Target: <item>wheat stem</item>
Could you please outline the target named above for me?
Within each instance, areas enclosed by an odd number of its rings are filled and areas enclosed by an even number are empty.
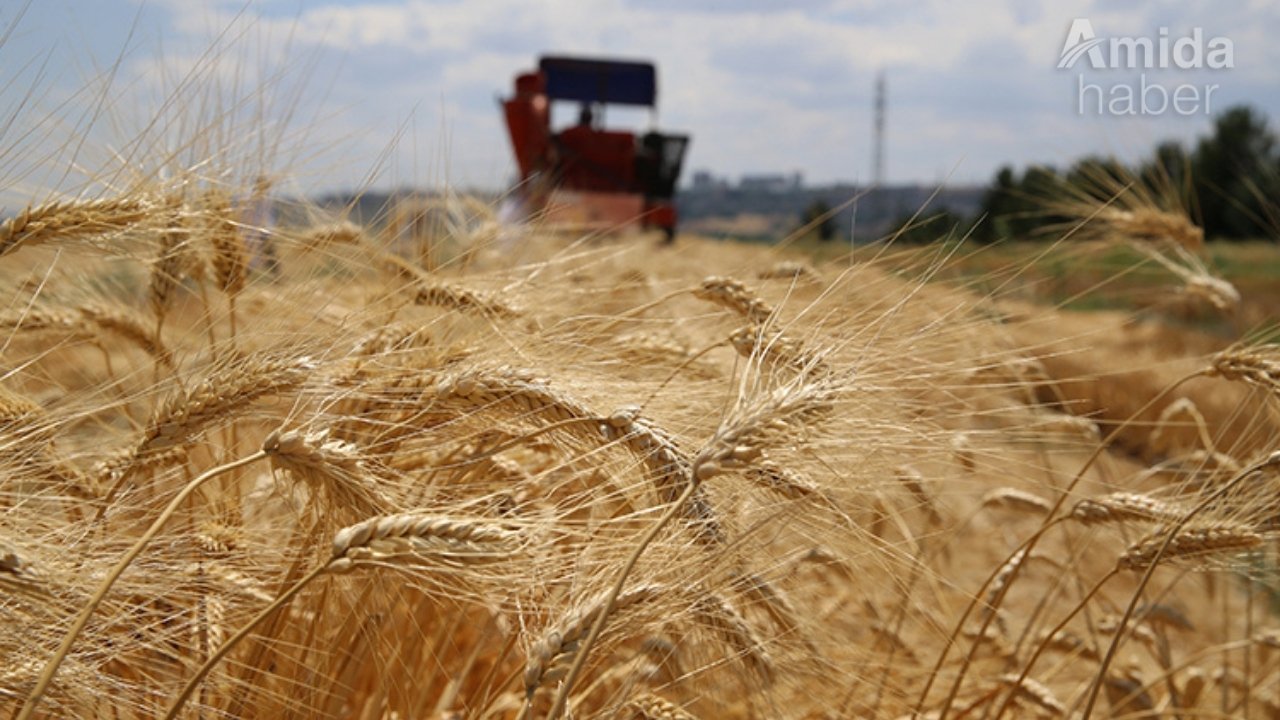
[[[691,476],[682,492],[666,510],[656,523],[642,537],[618,574],[604,601],[602,609],[590,631],[584,639],[572,665],[559,688],[552,707],[547,716],[547,720],[557,720],[564,711],[573,684],[584,667],[591,648],[603,630],[625,583],[626,579],[637,563],[640,557],[662,529],[676,516],[682,507],[693,495],[699,484],[695,477]]]
[[[1119,569],[1113,569],[1104,576],[1088,591],[1068,614],[1054,627],[1045,634],[1044,640],[1040,642],[1032,654],[1024,664],[1013,686],[1018,688],[1027,678],[1037,660],[1049,646],[1053,638],[1066,627],[1066,626],[1102,588],[1110,579],[1119,573]],[[1002,702],[995,713],[994,720],[998,720],[1013,701],[1017,692],[1010,691]]]
[[[329,569],[331,563],[326,563],[315,568],[278,597],[261,611],[234,635],[226,640],[213,655],[208,658],[195,675],[190,678],[179,695],[164,716],[164,720],[173,720],[197,688],[208,674],[235,646],[252,632],[262,622],[287,603],[311,582]]]
[[[35,686],[27,697],[15,720],[29,720],[75,641],[100,603],[123,572],[146,547],[185,501],[205,482],[222,474],[248,465],[266,457],[266,452],[259,451],[248,456],[210,469],[189,482],[169,503],[151,525],[110,571],[65,634],[59,648],[45,666]]]
[[[1200,370],[1184,376],[1160,391],[1155,396],[1113,429],[1096,447],[1059,496],[1041,527],[1014,552],[1030,553],[1049,528],[1061,519],[1054,517],[1086,473],[1101,456],[1119,434],[1145,412],[1154,406],[1183,384],[1195,378],[1204,376],[1206,371]],[[933,669],[925,683],[913,712],[914,717],[922,715],[924,705],[935,680],[938,676],[948,653],[986,588],[995,578],[999,570],[991,574],[984,585],[972,599],[941,650]],[[977,645],[975,640],[968,658],[956,676],[945,703],[940,710],[938,720],[946,720],[950,709],[954,702]],[[995,602],[996,607],[1003,598],[1003,590]]]
[[[1270,465],[1274,465],[1280,462],[1280,451],[1269,455],[1241,471],[1232,479],[1211,493],[1175,523],[1168,531],[1158,551],[1154,553],[1131,597],[1125,612],[1120,621],[1119,627],[1124,628],[1134,613],[1144,590],[1160,563],[1160,559],[1182,530],[1193,518],[1218,499],[1228,493],[1255,472]],[[1112,639],[1090,686],[1081,719],[1086,720],[1090,717],[1107,669],[1114,658],[1124,633],[1117,632]]]

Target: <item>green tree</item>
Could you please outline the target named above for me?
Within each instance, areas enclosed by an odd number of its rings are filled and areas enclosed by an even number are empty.
[[[1002,167],[983,197],[981,208],[982,223],[977,227],[972,237],[977,240],[986,241],[1001,239],[1024,239],[1033,235],[1053,219],[1044,210],[1046,200],[1053,199],[1062,193],[1063,179],[1051,166],[1033,165],[1025,170],[1020,179],[1011,167]]]
[[[1066,173],[1064,182],[1074,188],[1100,200],[1108,200],[1133,180],[1132,172],[1115,157],[1088,156],[1076,162]]]
[[[806,228],[821,241],[830,241],[836,237],[836,227],[831,207],[825,200],[818,198],[809,204],[803,212],[801,220],[801,227]]]
[[[937,241],[965,237],[972,226],[972,221],[945,209],[934,213],[926,213],[915,217],[910,213],[899,216],[894,224],[895,229],[890,235],[898,244],[925,244]]]
[[[1016,208],[1010,217],[1010,232],[1015,239],[1026,239],[1034,236],[1045,226],[1058,220],[1048,216],[1045,210],[1046,203],[1060,198],[1063,192],[1063,179],[1052,167],[1041,165],[1031,165],[1023,174],[1015,196],[1017,200]]]
[[[1140,176],[1145,185],[1158,196],[1168,193],[1172,193],[1185,202],[1191,196],[1191,158],[1185,147],[1177,141],[1165,141],[1158,145],[1152,157],[1141,166]]]
[[[1242,238],[1265,236],[1277,228],[1268,226],[1280,188],[1276,137],[1268,130],[1266,118],[1255,110],[1246,106],[1232,107],[1216,119],[1212,135],[1200,140],[1194,153],[1191,164],[1196,200],[1206,235],[1219,237]]]
[[[981,204],[980,215],[981,221],[974,234],[974,239],[986,242],[1008,237],[1012,234],[1009,227],[1009,217],[1018,210],[1017,187],[1018,183],[1016,174],[1012,166],[1003,166],[997,172],[992,184],[985,191]]]

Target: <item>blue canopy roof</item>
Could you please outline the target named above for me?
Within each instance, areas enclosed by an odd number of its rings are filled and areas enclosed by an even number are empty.
[[[553,100],[568,100],[595,103],[653,106],[656,100],[656,75],[653,63],[550,56],[541,58],[540,69],[546,78],[546,95]]]

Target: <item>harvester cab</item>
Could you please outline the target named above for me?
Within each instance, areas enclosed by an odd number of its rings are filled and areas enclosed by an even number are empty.
[[[538,70],[517,75],[513,95],[502,103],[520,178],[515,191],[529,213],[548,223],[596,229],[617,229],[634,225],[663,230],[668,241],[673,240],[678,216],[674,202],[675,187],[690,137],[650,130],[642,134],[603,127],[601,116],[606,105],[620,105],[655,109],[657,92],[656,72],[653,63],[553,56],[541,57]],[[577,124],[553,130],[551,106],[555,102],[578,103]]]

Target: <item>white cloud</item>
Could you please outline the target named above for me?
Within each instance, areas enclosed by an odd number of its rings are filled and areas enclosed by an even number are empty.
[[[356,182],[401,127],[411,127],[394,157],[399,177],[411,182],[413,172],[447,175],[461,182],[499,185],[511,170],[506,136],[494,99],[544,51],[652,58],[659,64],[662,125],[693,134],[690,164],[724,174],[801,169],[812,179],[865,178],[869,170],[872,90],[877,70],[889,75],[889,180],[930,180],[961,162],[956,178],[985,181],[1000,163],[1067,162],[1074,155],[1130,144],[1143,151],[1166,134],[1187,139],[1209,127],[1207,120],[1088,121],[1072,115],[1071,76],[1054,68],[1071,17],[1090,17],[1101,33],[1143,34],[1167,24],[1174,33],[1196,24],[1234,39],[1237,69],[1218,77],[1224,99],[1250,101],[1277,117],[1280,108],[1273,89],[1280,80],[1280,47],[1268,40],[1280,31],[1280,8],[1264,0],[1228,6],[1203,0],[1178,5],[1096,4],[1088,0],[979,0],[966,4],[929,0],[909,5],[889,0],[815,0],[789,4],[708,0],[546,0],[323,2],[272,1],[255,3],[158,0],[164,16],[161,51],[140,54],[126,67],[154,93],[201,66],[202,53],[216,40],[227,62],[209,66],[202,77],[223,93],[237,89],[244,96],[266,78],[265,110],[283,117],[294,106],[302,108],[286,137],[312,122],[310,142],[345,143],[346,163],[325,165],[316,182],[334,187]],[[299,147],[284,152],[288,158],[305,158],[310,149]]]

